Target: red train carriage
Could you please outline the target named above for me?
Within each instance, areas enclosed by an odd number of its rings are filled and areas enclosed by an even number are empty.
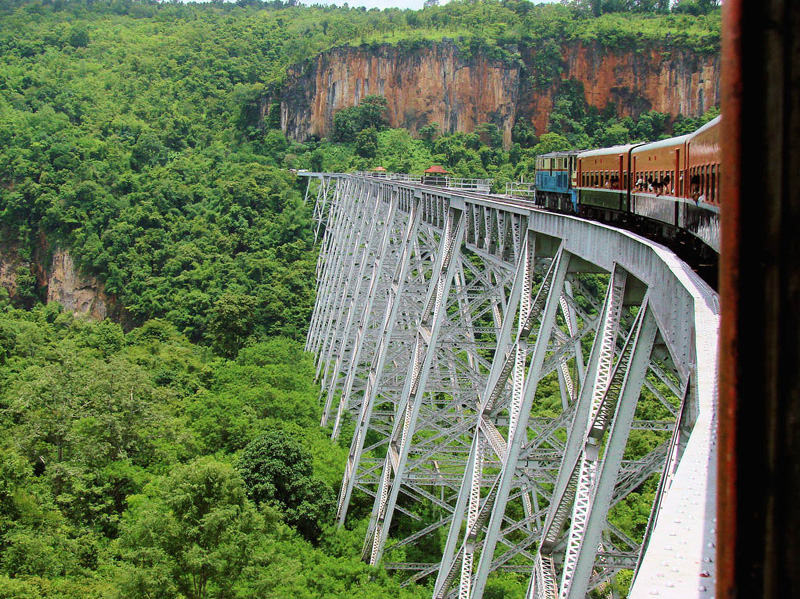
[[[636,226],[665,239],[673,239],[686,232],[719,252],[720,168],[719,129],[719,116],[693,133],[648,144],[633,144],[583,152],[578,157],[579,204],[582,214],[610,222],[632,219]]]
[[[718,207],[720,203],[719,191],[721,154],[720,145],[720,117],[717,117],[692,134],[688,142],[688,157],[686,167],[688,171],[689,187],[685,196],[699,202],[704,202]]]
[[[720,117],[717,117],[693,133],[687,141],[687,157],[684,178],[688,183],[684,192],[685,202],[679,226],[718,252],[720,248],[720,210],[722,200],[720,196],[720,166],[721,160],[720,137]]]
[[[681,200],[686,185],[684,172],[686,163],[687,145],[690,135],[685,135],[638,146],[631,151],[632,176],[633,184],[632,188],[631,213],[648,220],[648,228],[652,231],[660,229],[659,233],[668,238],[673,237],[679,224]]]
[[[578,170],[579,200],[582,212],[589,216],[594,216],[613,221],[621,219],[629,210],[630,168],[630,151],[636,145],[625,145],[584,152],[578,155]]]

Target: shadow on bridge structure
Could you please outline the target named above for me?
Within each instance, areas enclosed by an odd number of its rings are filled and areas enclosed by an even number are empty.
[[[338,523],[344,525],[349,510],[372,508],[362,554],[367,563],[406,572],[404,585],[423,580],[432,585],[434,598],[479,599],[497,571],[525,572],[529,577],[528,598],[584,597],[595,588],[607,597],[617,594],[616,575],[621,569],[634,571],[630,597],[713,597],[715,592],[716,395],[719,310],[716,293],[667,249],[634,234],[575,217],[540,211],[524,201],[365,176],[307,173],[320,250],[317,271],[317,297],[305,348],[315,354],[324,410],[321,424],[351,445],[338,500]],[[645,502],[652,509],[646,525],[634,526],[629,514]]]

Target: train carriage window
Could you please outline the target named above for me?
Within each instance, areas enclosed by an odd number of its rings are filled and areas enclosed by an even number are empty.
[[[711,167],[711,186],[709,200],[710,202],[715,203],[717,194],[716,193],[716,176],[715,167],[713,164]]]
[[[704,165],[700,167],[701,175],[701,196],[705,202],[708,200],[708,182],[707,167],[708,166]]]

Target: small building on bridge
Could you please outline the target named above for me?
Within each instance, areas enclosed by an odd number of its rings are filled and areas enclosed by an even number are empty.
[[[447,177],[450,173],[440,165],[433,165],[425,170],[421,182],[425,185],[430,185],[445,186]]]

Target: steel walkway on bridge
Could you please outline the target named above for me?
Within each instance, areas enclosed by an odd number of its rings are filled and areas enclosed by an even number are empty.
[[[718,296],[666,248],[628,232],[570,216],[543,212],[522,201],[369,176],[302,173],[309,178],[320,251],[317,273],[317,297],[306,348],[315,354],[324,403],[323,425],[337,438],[345,433],[352,439],[338,503],[338,521],[342,525],[354,500],[373,504],[362,557],[369,563],[407,572],[406,583],[435,579],[433,597],[480,598],[496,571],[530,573],[529,598],[584,597],[593,589],[616,594],[615,576],[623,569],[635,571],[630,597],[714,597],[715,451]],[[623,516],[650,494],[655,497],[647,526],[635,526]]]

